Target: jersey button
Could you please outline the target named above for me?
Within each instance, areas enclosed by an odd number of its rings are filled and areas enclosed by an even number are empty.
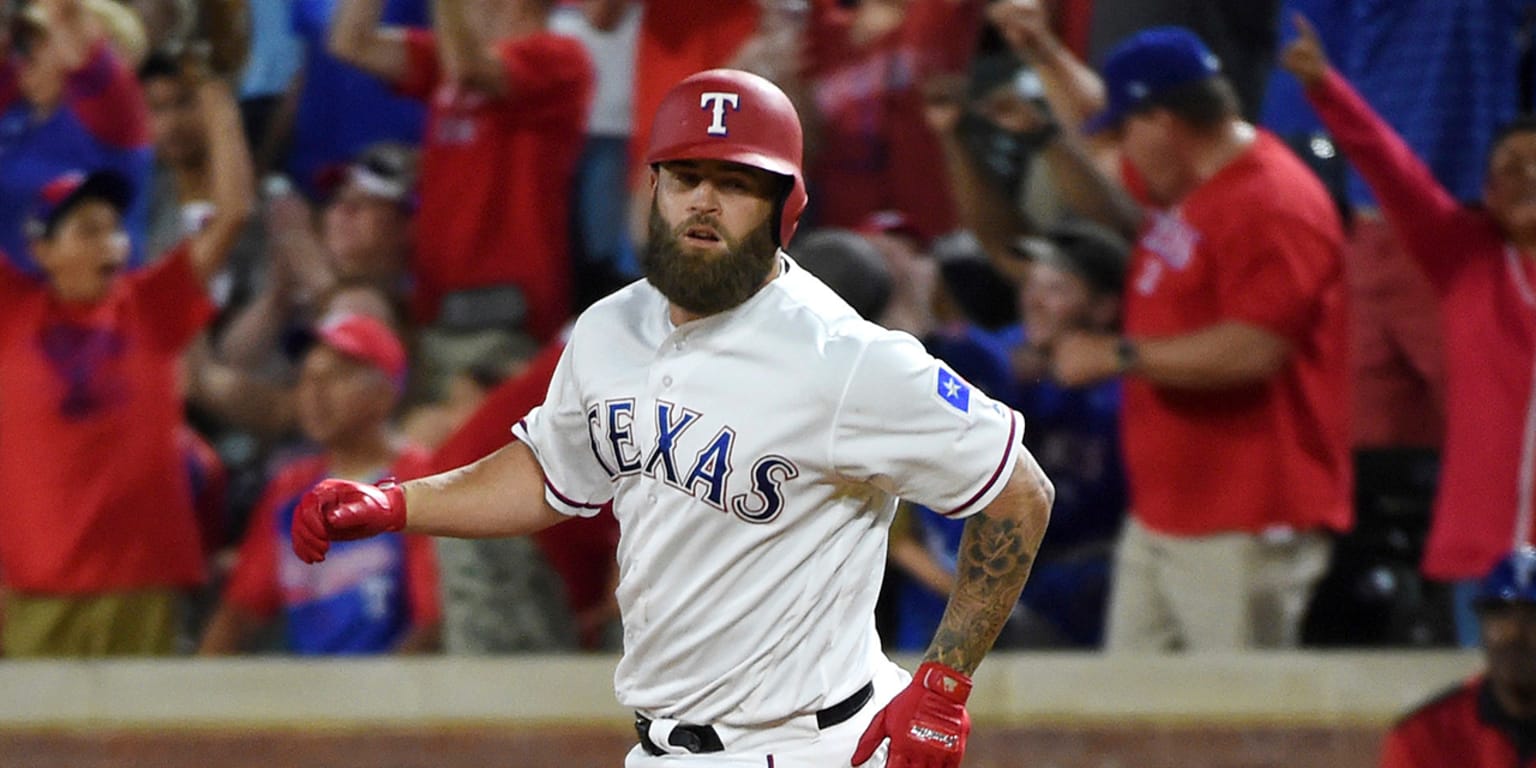
[[[672,377],[668,375],[663,377],[662,382],[663,387],[671,387],[673,383]]]

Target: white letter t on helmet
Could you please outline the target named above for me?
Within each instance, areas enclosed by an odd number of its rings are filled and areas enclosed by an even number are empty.
[[[727,136],[727,129],[724,122],[725,108],[727,104],[734,110],[739,108],[739,94],[722,92],[703,92],[701,96],[700,109],[712,109],[712,121],[705,133],[711,135]]]

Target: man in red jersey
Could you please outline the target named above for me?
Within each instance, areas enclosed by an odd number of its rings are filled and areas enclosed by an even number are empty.
[[[1509,554],[1492,569],[1479,586],[1476,605],[1487,662],[1487,671],[1441,694],[1404,717],[1388,733],[1381,757],[1380,768],[1531,768],[1536,765],[1536,548],[1525,546]]]
[[[442,321],[464,331],[503,328],[521,319],[521,330],[542,341],[554,336],[570,315],[569,213],[570,183],[584,141],[586,113],[594,81],[591,64],[579,41],[547,31],[550,0],[443,0],[433,32],[380,27],[381,0],[344,0],[333,27],[330,46],[336,56],[391,83],[401,92],[429,102],[428,122],[422,150],[417,244],[413,262],[418,320],[429,323]]]
[[[1102,85],[1069,96],[1061,79],[1046,79],[1054,103],[1095,99],[1103,106],[1084,128],[1113,137],[1127,188],[1137,197],[1136,245],[1126,282],[1124,335],[1080,334],[1062,339],[1053,351],[1054,375],[1070,387],[1123,375],[1122,433],[1133,508],[1118,551],[1105,643],[1112,651],[1169,649],[1204,650],[1294,646],[1313,588],[1327,568],[1331,532],[1352,526],[1352,475],[1349,456],[1346,297],[1341,260],[1343,233],[1337,213],[1321,183],[1277,138],[1241,119],[1238,101],[1216,58],[1198,37],[1179,27],[1150,29],[1130,38],[1106,61]]]

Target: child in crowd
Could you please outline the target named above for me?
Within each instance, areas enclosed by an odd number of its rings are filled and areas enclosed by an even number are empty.
[[[200,652],[206,655],[235,653],[269,621],[281,613],[286,619],[286,651],[302,654],[417,652],[436,648],[440,614],[436,558],[429,538],[396,534],[340,544],[321,568],[304,568],[288,544],[294,508],[300,497],[322,478],[338,475],[372,483],[389,478],[408,479],[428,473],[426,453],[400,443],[391,436],[390,417],[405,384],[406,350],[386,324],[365,314],[342,314],[321,321],[303,358],[296,400],[300,429],[322,452],[293,460],[276,472],[249,526],[222,602],[204,634]]]

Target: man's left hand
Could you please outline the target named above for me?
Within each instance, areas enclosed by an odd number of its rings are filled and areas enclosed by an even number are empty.
[[[955,670],[938,662],[925,662],[918,669],[908,687],[895,696],[875,717],[859,740],[851,765],[857,766],[869,761],[883,740],[890,738],[890,749],[886,768],[959,768],[970,726],[969,716],[964,706],[972,687],[971,679]]]
[[[1075,333],[1066,335],[1054,344],[1051,361],[1052,376],[1064,386],[1073,387],[1088,385],[1119,375],[1123,370],[1118,337],[1106,334]]]

